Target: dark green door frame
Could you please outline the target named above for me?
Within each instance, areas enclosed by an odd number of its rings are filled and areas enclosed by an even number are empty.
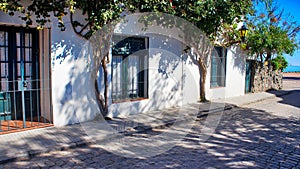
[[[11,102],[10,109],[13,113],[12,114],[13,120],[23,120],[23,127],[26,127],[26,120],[33,120],[33,118],[39,114],[39,80],[39,74],[38,39],[38,31],[34,28],[29,28],[9,26],[0,26],[0,31],[5,34],[5,38],[1,40],[1,44],[6,44],[1,46],[0,48],[6,52],[1,53],[0,63],[0,67],[1,79],[0,88],[1,92],[7,92],[10,96]],[[9,68],[3,72],[2,66],[6,64]],[[1,86],[4,85],[3,81],[8,81],[8,86]]]
[[[245,84],[245,93],[249,93],[252,92],[252,71],[254,63],[254,61],[252,60],[246,60],[246,69]]]

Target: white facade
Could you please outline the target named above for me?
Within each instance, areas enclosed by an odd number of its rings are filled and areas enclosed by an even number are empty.
[[[206,80],[209,83],[206,83],[206,96],[208,100],[222,99],[231,97],[240,96],[245,94],[245,85],[246,65],[246,61],[247,55],[242,51],[240,47],[236,46],[232,46],[227,49],[226,68],[225,70],[226,74],[225,86],[223,87],[210,87],[210,81],[211,65],[209,65]]]
[[[195,71],[198,71],[196,65],[190,66],[188,61],[183,60],[182,55],[183,51],[183,47],[181,43],[174,39],[156,35],[149,34],[149,64],[148,71],[149,75],[148,84],[148,89],[149,97],[140,101],[113,103],[110,100],[109,112],[109,116],[113,117],[116,116],[125,116],[129,114],[133,114],[140,113],[146,111],[157,110],[165,108],[177,106],[190,102],[196,102],[199,97],[199,88],[197,84],[197,79],[199,79],[199,73],[192,76],[187,75]]]
[[[129,102],[125,102],[113,103],[111,98],[112,84],[111,76],[112,72],[111,61],[108,65],[109,98],[109,112],[108,116],[113,117],[139,113],[166,108],[199,101],[199,82],[200,76],[199,69],[184,52],[185,47],[180,41],[168,36],[166,31],[161,35],[155,34],[155,29],[145,33],[141,33],[136,30],[136,21],[128,20],[130,27],[119,26],[114,33],[129,35],[141,36],[149,38],[148,69],[148,98]],[[94,89],[94,81],[93,68],[93,58],[89,50],[89,45],[86,41],[75,34],[72,29],[69,21],[65,19],[66,31],[62,32],[56,25],[55,21],[50,25],[51,29],[51,59],[51,81],[53,121],[55,126],[61,126],[76,123],[93,119],[100,111],[97,104]],[[245,57],[239,49],[239,47],[232,47],[228,49],[226,61],[226,80],[225,87],[210,88],[210,67],[209,65],[206,79],[206,89],[207,99],[211,100],[221,98],[243,95],[245,90]],[[2,13],[0,15],[0,26],[10,25],[21,26],[22,23],[18,17],[12,17]],[[113,55],[109,54],[110,61]]]

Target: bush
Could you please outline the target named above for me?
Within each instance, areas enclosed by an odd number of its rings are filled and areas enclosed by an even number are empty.
[[[275,71],[276,70],[281,70],[281,71],[287,67],[288,66],[288,62],[287,61],[283,56],[280,55],[275,58],[271,60],[272,65]]]

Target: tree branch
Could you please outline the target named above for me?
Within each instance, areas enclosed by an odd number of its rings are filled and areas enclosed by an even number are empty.
[[[85,38],[86,39],[88,39],[86,36],[82,35],[82,32],[86,29],[89,24],[90,26],[90,22],[89,22],[85,25],[83,27],[83,24],[77,25],[73,24],[76,22],[73,20],[73,13],[70,13],[70,18],[72,27],[74,32],[78,35]],[[79,32],[76,28],[77,26],[81,26],[81,30]]]

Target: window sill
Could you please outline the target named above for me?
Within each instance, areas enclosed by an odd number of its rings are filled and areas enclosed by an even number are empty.
[[[114,104],[127,102],[131,102],[138,101],[146,100],[149,98],[136,98],[134,99],[129,99],[123,100],[113,101],[112,103]]]
[[[210,89],[214,89],[225,88],[227,86],[217,86],[213,87],[210,87]]]

